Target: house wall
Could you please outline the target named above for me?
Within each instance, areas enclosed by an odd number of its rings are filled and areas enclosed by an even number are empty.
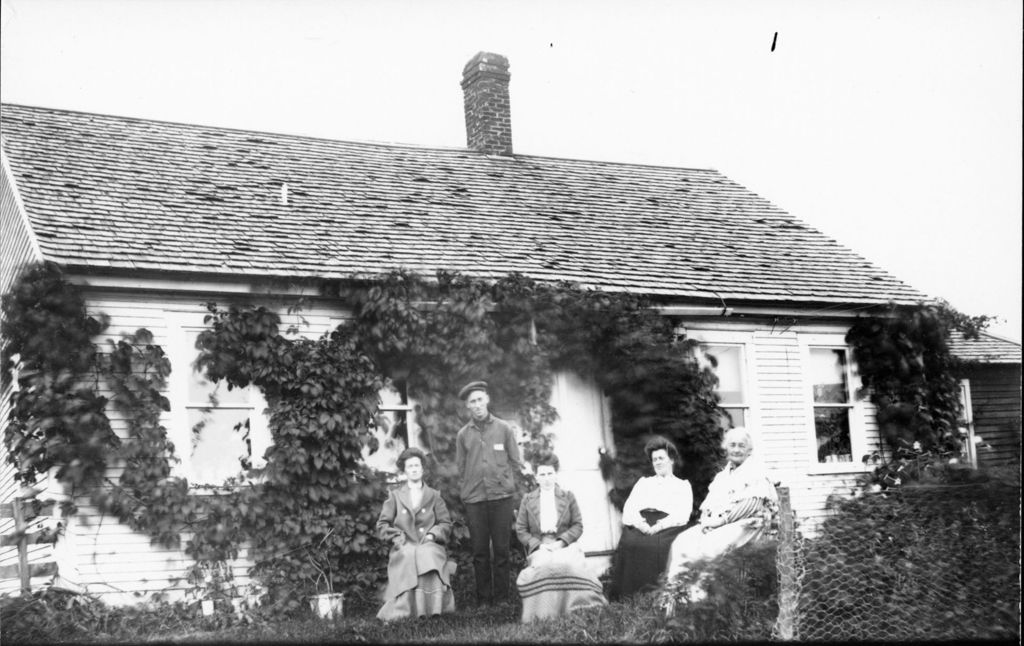
[[[818,464],[815,453],[813,407],[809,381],[806,348],[809,344],[841,343],[851,324],[845,321],[780,325],[775,320],[753,321],[731,321],[727,319],[707,319],[683,322],[687,336],[708,343],[736,343],[745,347],[745,380],[750,390],[750,416],[746,426],[752,433],[755,446],[754,455],[766,465],[772,475],[781,485],[789,487],[799,529],[806,536],[814,536],[821,522],[828,516],[827,501],[830,496],[851,494],[859,477],[870,469],[861,461],[864,454],[882,448],[872,404],[863,397],[857,398],[852,408],[853,462]],[[854,365],[850,383],[855,390],[861,386]]]
[[[30,263],[41,259],[41,255],[31,236],[24,213],[13,189],[5,159],[0,174],[0,295],[6,294],[22,269]],[[0,502],[12,501],[20,488],[14,479],[15,469],[8,461],[6,447],[0,441]],[[30,564],[48,561],[52,556],[52,545],[33,545],[28,550]],[[0,567],[17,564],[17,550],[15,546],[0,547]],[[13,386],[0,389],[0,420],[6,420],[10,411],[9,404]],[[0,580],[0,594],[18,590],[18,579]],[[0,535],[9,534],[13,531],[14,523],[13,519],[0,519]]]
[[[151,544],[148,535],[136,532],[113,517],[102,513],[83,496],[75,499],[80,511],[70,520],[57,548],[67,555],[61,564],[61,575],[65,582],[97,595],[109,603],[131,603],[155,594],[171,600],[184,598],[190,587],[186,579],[187,569],[195,562],[180,549],[167,549]],[[111,325],[97,341],[102,351],[108,349],[108,342],[143,327],[154,333],[154,342],[168,350],[174,346],[172,325],[178,316],[193,315],[199,320],[206,311],[204,303],[214,301],[223,306],[231,302],[244,302],[249,296],[217,293],[165,295],[111,291],[88,292],[88,310],[93,316],[102,312],[109,315]],[[282,316],[282,333],[291,324],[297,325],[301,336],[315,338],[337,325],[348,313],[316,302],[298,314],[287,315],[286,307],[295,300],[263,295],[258,298],[259,303],[276,309]],[[248,570],[250,564],[248,546],[243,546],[237,559],[230,565],[236,586],[249,583]],[[107,413],[114,431],[122,438],[129,436],[124,415],[109,405]],[[171,355],[172,373],[190,370],[189,359]],[[176,413],[172,402],[172,411],[164,414],[163,423],[172,433]],[[123,470],[122,465],[110,465],[107,478],[116,482]],[[183,534],[182,545],[189,539],[188,534]],[[110,391],[100,391],[106,397]],[[184,449],[178,444],[178,453]]]
[[[993,466],[1021,462],[1021,366],[1017,364],[989,364],[974,368],[968,373],[975,435],[981,439],[977,452],[978,466]]]
[[[811,534],[826,515],[826,499],[834,493],[847,494],[865,468],[860,462],[820,465],[814,457],[814,431],[805,353],[808,339],[842,339],[849,325],[844,323],[792,325],[782,328],[772,321],[687,320],[686,333],[709,342],[733,341],[744,346],[750,410],[748,426],[754,433],[757,452],[781,483],[791,488],[793,505],[805,534]],[[112,603],[128,603],[158,593],[172,599],[187,596],[186,570],[194,562],[180,550],[151,545],[148,536],[135,532],[79,497],[79,509],[57,546],[63,555],[61,573],[65,580]],[[607,499],[608,484],[599,477],[597,448],[613,448],[606,402],[595,384],[573,375],[557,375],[552,400],[561,417],[549,430],[555,435],[555,448],[563,457],[562,484],[576,492],[585,514],[583,542],[595,571],[607,566],[608,556],[618,540],[620,518]],[[255,302],[276,308],[284,318],[282,330],[295,323],[303,336],[318,337],[350,314],[330,301],[314,301],[298,316],[284,313],[294,299],[259,293],[197,293],[184,284],[172,290],[165,284],[157,291],[87,288],[90,314],[107,313],[112,325],[97,342],[104,348],[122,335],[144,326],[154,334],[154,342],[170,350],[173,371],[187,371],[195,349],[185,358],[175,354],[175,324],[182,316],[202,318],[206,302]],[[870,403],[856,402],[857,438],[853,452],[869,449],[879,443]],[[236,585],[248,583],[249,553],[244,547],[232,568]],[[107,411],[116,434],[127,437],[124,415],[113,409]],[[165,415],[165,425],[174,433],[177,419],[172,399],[172,410]],[[108,476],[115,481],[121,473],[120,465],[112,465]]]

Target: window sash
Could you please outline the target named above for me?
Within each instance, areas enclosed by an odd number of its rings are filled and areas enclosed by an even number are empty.
[[[863,421],[857,413],[858,400],[854,391],[855,372],[849,348],[843,342],[831,343],[810,342],[806,344],[808,395],[808,402],[811,414],[812,464],[822,466],[836,464],[853,465],[856,452],[863,443]]]
[[[169,385],[171,406],[169,434],[176,447],[175,455],[181,460],[173,466],[173,473],[188,480],[191,486],[221,486],[227,478],[247,475],[242,461],[254,469],[264,466],[263,457],[272,440],[265,413],[266,403],[257,387],[227,389],[226,382],[212,383],[194,369],[194,361],[199,353],[194,344],[198,334],[205,329],[200,312],[167,311],[166,316],[173,368]],[[195,428],[199,422],[205,422],[197,438]],[[210,392],[215,393],[216,403],[208,398]],[[236,431],[235,426],[240,423],[243,427]]]
[[[427,454],[431,453],[429,438],[416,419],[417,403],[409,398],[404,380],[388,378],[384,387],[380,390],[378,407],[371,422],[373,427],[371,434],[377,442],[377,448],[371,452],[369,445],[364,445],[361,454],[364,464],[374,469],[397,476],[399,472],[396,460],[404,449],[410,447],[420,448]]]

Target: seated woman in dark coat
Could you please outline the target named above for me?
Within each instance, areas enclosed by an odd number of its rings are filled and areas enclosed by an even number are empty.
[[[518,539],[528,553],[527,567],[518,574],[517,585],[523,605],[522,622],[551,618],[582,608],[607,604],[600,581],[587,567],[585,557],[577,542],[583,531],[582,517],[576,500],[572,492],[560,488],[556,483],[556,473],[559,463],[558,458],[551,453],[536,459],[535,474],[539,486],[524,497],[518,512],[515,526]]]
[[[451,588],[451,578],[455,570],[455,562],[448,560],[444,545],[449,536],[452,524],[448,510],[439,492],[423,483],[425,454],[417,448],[409,448],[402,452],[396,463],[406,476],[406,482],[390,492],[381,510],[377,524],[378,536],[392,543],[388,566],[388,583],[384,595],[385,603],[376,616],[385,621],[409,617],[429,616],[454,611],[454,598]]]
[[[645,589],[654,589],[666,567],[670,548],[675,537],[687,526],[693,507],[693,495],[690,483],[673,475],[673,467],[681,461],[677,449],[666,437],[656,437],[647,443],[644,450],[652,464],[655,475],[639,478],[624,505],[622,518],[623,526],[622,535],[613,560],[612,598],[621,598]]]

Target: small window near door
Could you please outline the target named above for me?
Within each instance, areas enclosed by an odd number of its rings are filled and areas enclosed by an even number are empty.
[[[814,426],[817,449],[817,459],[818,463],[852,462],[852,449],[850,423],[853,398],[850,388],[850,374],[848,352],[846,348],[829,348],[811,347],[810,352],[810,371],[812,387]]]
[[[432,451],[429,435],[416,421],[416,404],[408,398],[406,380],[399,378],[388,378],[379,393],[379,404],[373,419],[370,442],[362,449],[362,457],[365,464],[374,469],[388,473],[398,473],[397,460],[402,451],[409,447],[417,447],[429,455]]]

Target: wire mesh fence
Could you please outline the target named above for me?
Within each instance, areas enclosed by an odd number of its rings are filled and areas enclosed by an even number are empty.
[[[952,486],[916,486],[865,495],[839,503],[832,516],[824,522],[817,537],[808,540],[793,534],[787,537],[783,528],[777,560],[779,579],[779,618],[772,633],[775,639],[807,641],[1002,639],[1020,638],[1020,487],[999,482]]]

